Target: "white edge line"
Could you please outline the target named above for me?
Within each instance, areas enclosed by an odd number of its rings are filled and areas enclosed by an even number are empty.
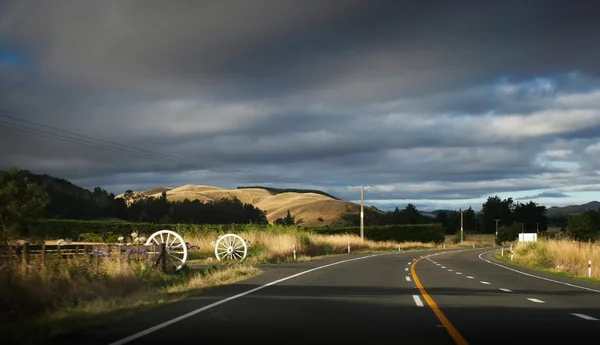
[[[573,315],[586,320],[594,321],[598,321],[599,320],[595,318],[584,314],[576,313],[570,313]],[[418,297],[417,295],[416,297]]]
[[[312,272],[325,268],[344,263],[385,255],[393,255],[398,253],[388,253],[384,254],[377,254],[335,262],[307,270],[260,286],[244,292],[218,301],[174,318],[124,338],[111,343],[108,345],[122,345],[152,333],[158,330],[180,321],[217,306],[252,293],[293,278]]]
[[[492,249],[494,250],[487,251],[479,254],[479,258],[484,261],[490,264],[498,266],[511,271],[525,275],[531,277],[547,281],[555,283],[572,287],[581,289],[598,293],[600,293],[600,290],[598,290],[577,285],[560,281],[547,278],[538,276],[517,270],[503,265],[492,262],[481,257],[483,256],[481,255],[496,251],[499,249]]]
[[[417,295],[413,295],[413,300],[414,298],[415,304],[419,307],[423,307],[424,305],[419,296]]]

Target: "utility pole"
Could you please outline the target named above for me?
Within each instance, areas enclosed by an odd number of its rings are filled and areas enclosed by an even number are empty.
[[[461,235],[461,244],[463,244],[463,237],[464,239],[463,232],[463,216],[464,210],[461,209],[460,211],[461,215],[461,229],[460,227]]]
[[[498,237],[498,222],[502,219],[492,219],[496,222],[496,227],[495,234],[496,240]]]
[[[361,202],[360,221],[360,232],[361,240],[364,241],[364,191],[366,187],[370,187],[372,185],[364,185],[358,186],[354,185],[353,187],[356,188],[360,188],[361,192]]]

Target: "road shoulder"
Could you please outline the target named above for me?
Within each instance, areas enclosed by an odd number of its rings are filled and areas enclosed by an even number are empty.
[[[533,269],[525,266],[500,260],[493,257],[493,253],[501,249],[491,249],[480,254],[480,259],[494,265],[499,266],[517,273],[520,273],[533,278],[542,279],[548,281],[557,282],[557,284],[566,284],[570,286],[579,287],[595,290],[600,293],[600,283],[597,283],[565,277],[561,275],[555,274]]]

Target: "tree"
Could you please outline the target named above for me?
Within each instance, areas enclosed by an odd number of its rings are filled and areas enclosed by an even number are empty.
[[[471,206],[468,209],[463,211],[463,230],[469,233],[476,233],[478,229],[477,218],[475,213]]]
[[[290,226],[295,225],[296,221],[295,222],[295,217],[291,215],[289,209],[287,210],[287,214],[285,218],[278,218],[273,222],[277,225]]]
[[[402,212],[402,217],[405,224],[419,224],[421,219],[421,215],[416,206],[410,203],[409,203],[404,210],[400,211]]]
[[[600,211],[596,210],[589,210],[584,213],[573,215],[569,218],[568,225],[568,231],[569,235],[577,240],[582,241],[587,241],[589,240],[594,241],[600,234]]]
[[[451,233],[448,229],[448,214],[447,212],[442,210],[442,211],[437,212],[435,219],[436,222],[440,224],[441,224],[444,229],[444,232],[447,234]]]
[[[502,225],[498,229],[498,235],[495,241],[497,245],[503,245],[504,242],[510,242],[515,241],[518,237],[521,230],[521,225],[518,223],[514,223],[509,226]]]
[[[7,244],[10,232],[18,229],[22,231],[27,228],[29,222],[43,215],[44,207],[48,204],[49,200],[48,195],[41,186],[31,182],[16,168],[12,168],[5,171],[0,171],[0,224],[2,228],[2,235],[1,242]]]
[[[482,233],[495,233],[495,228],[496,224],[494,219],[501,219],[502,224],[505,226],[510,226],[513,222],[512,212],[513,206],[513,199],[509,198],[503,200],[497,195],[493,197],[488,197],[487,201],[482,206],[482,224],[483,226]]]
[[[539,230],[544,232],[547,227],[548,220],[545,214],[546,212],[546,206],[539,206],[536,202],[531,201],[526,204],[520,203],[516,203],[514,210],[514,221],[524,224],[524,228],[526,232],[535,232],[539,229]]]

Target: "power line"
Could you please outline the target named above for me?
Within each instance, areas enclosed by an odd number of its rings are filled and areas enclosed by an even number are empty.
[[[187,168],[217,172],[227,174],[237,175],[243,177],[269,182],[321,185],[334,185],[339,186],[339,183],[327,182],[320,182],[284,177],[268,174],[258,174],[239,169],[225,167],[210,163],[199,161],[190,160],[185,158],[144,149],[73,132],[58,128],[2,114],[0,114],[0,127],[16,131],[35,135],[55,140],[84,146],[92,148],[149,160],[163,163],[172,164]],[[380,192],[372,191],[370,194],[381,197],[383,199],[401,199],[395,197],[389,193],[371,185],[367,187],[372,187]],[[364,209],[364,188],[361,198],[361,209]],[[365,213],[361,211],[361,224]]]
[[[253,177],[259,180],[265,180],[273,182],[307,184],[319,184],[312,181],[307,181],[286,177],[281,177],[273,175],[250,173],[243,170],[224,167],[204,162],[192,161],[188,159],[156,152],[88,136],[41,124],[4,115],[0,115],[0,127],[6,128],[65,142],[81,145],[98,149],[147,159],[164,163],[177,164],[184,167],[249,177]]]

